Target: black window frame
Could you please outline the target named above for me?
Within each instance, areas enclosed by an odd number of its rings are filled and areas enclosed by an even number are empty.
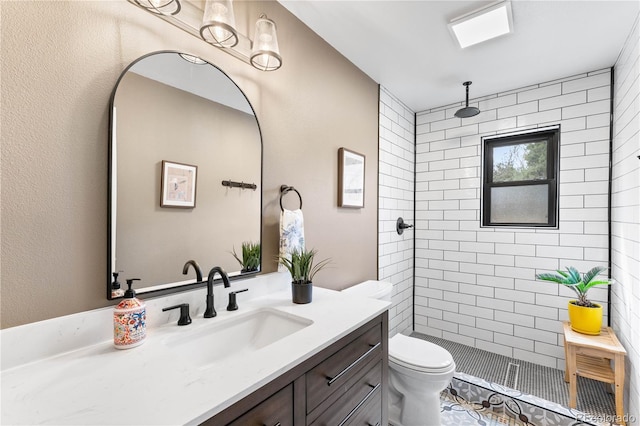
[[[534,228],[559,229],[559,158],[560,136],[560,125],[527,131],[482,137],[482,174],[481,227],[506,228]],[[506,187],[535,185],[546,184],[548,188],[548,218],[547,223],[491,223],[491,189],[495,187]],[[542,139],[547,141],[547,179],[504,182],[493,182],[493,148],[502,146],[517,145],[540,141]]]

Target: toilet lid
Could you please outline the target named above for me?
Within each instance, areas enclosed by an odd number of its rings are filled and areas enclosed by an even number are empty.
[[[451,369],[454,364],[453,358],[449,352],[443,348],[430,342],[420,339],[397,334],[389,340],[389,356],[390,362],[394,362],[405,367],[416,371],[438,373],[445,372]]]

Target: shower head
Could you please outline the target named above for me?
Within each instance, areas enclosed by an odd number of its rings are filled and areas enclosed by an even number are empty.
[[[467,107],[469,106],[459,109],[461,110],[456,111],[455,116],[461,118],[465,118],[472,117],[479,114],[480,112],[479,108],[473,107]]]
[[[467,81],[462,84],[466,87],[466,107],[462,108],[455,112],[454,116],[461,118],[466,118],[474,116],[479,114],[480,110],[475,107],[469,107],[469,87],[472,83],[471,81]]]

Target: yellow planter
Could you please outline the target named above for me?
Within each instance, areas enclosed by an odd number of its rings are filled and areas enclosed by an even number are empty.
[[[599,335],[602,327],[603,311],[601,305],[595,303],[596,307],[585,307],[574,304],[575,300],[570,300],[568,306],[568,312],[572,330],[581,333],[591,335]]]

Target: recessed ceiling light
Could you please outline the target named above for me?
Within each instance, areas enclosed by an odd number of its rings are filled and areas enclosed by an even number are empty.
[[[456,39],[461,47],[463,48],[506,34],[513,32],[513,21],[510,1],[500,1],[454,19],[448,25],[449,29]]]

